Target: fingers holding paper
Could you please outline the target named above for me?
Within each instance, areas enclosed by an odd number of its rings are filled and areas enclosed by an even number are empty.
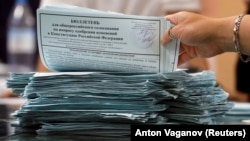
[[[165,19],[170,21],[174,26],[173,26],[165,31],[161,39],[161,44],[166,44],[170,42],[175,39],[181,40],[180,41],[180,48],[178,64],[179,65],[192,59],[197,57],[204,58],[212,57],[216,55],[220,54],[224,52],[222,48],[222,41],[218,40],[217,36],[219,35],[217,30],[221,29],[221,27],[219,23],[218,25],[216,20],[205,16],[194,13],[188,12],[178,12],[178,13],[170,15],[165,16]],[[213,26],[208,26],[210,25],[215,25]]]

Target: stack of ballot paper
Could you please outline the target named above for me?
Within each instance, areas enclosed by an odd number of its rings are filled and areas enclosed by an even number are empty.
[[[16,132],[35,132],[39,134],[56,134],[61,133],[78,135],[97,136],[128,137],[130,133],[130,124],[155,124],[159,125],[170,124],[214,124],[214,118],[222,115],[234,106],[227,100],[227,94],[224,90],[215,84],[214,73],[207,71],[189,74],[183,71],[175,71],[177,72],[161,73],[123,73],[71,72],[31,73],[24,74],[10,73],[10,77],[7,82],[7,86],[17,92],[21,92],[20,96],[27,99],[27,102],[18,110],[12,114],[18,121],[12,125],[16,127]]]
[[[233,105],[232,109],[228,110],[224,115],[217,118],[216,120],[218,123],[225,124],[245,124],[249,125],[250,123],[250,103],[248,102],[237,102],[231,101],[234,103],[234,107]]]
[[[178,97],[174,100],[168,100],[164,101],[169,107],[165,112],[164,117],[168,117],[169,121],[185,124],[217,124],[215,118],[219,117],[227,111],[233,107],[233,103],[227,101],[228,95],[222,88],[216,85],[215,76],[213,72],[207,71],[203,71],[205,72],[200,72],[187,75],[187,74],[180,75],[179,72],[170,73],[173,80],[172,84],[176,84],[170,88],[168,88],[165,90]]]

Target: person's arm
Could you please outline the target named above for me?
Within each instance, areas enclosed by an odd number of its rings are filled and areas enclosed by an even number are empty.
[[[236,18],[238,17],[236,16],[232,16],[232,17],[217,19],[218,23],[220,23],[220,25],[218,28],[218,36],[214,35],[222,41],[222,43],[218,43],[225,53],[226,52],[231,51],[236,52],[236,51],[233,39],[233,30]],[[238,37],[240,45],[241,46],[239,46],[242,53],[246,55],[250,55],[250,15],[245,15],[240,23],[239,28],[239,34],[238,32],[239,38]]]
[[[245,55],[250,55],[250,15],[245,15],[242,20],[240,27],[239,36],[240,45],[242,53],[247,54]]]
[[[179,65],[189,60],[197,57],[206,58],[215,56],[225,52],[235,52],[235,47],[233,39],[234,32],[233,31],[235,24],[235,20],[238,16],[234,16],[225,18],[212,18],[204,16],[199,14],[187,12],[179,12],[172,15],[167,15],[166,19],[171,21],[175,26],[171,30],[172,35],[176,38],[180,39],[181,43],[180,48]],[[250,34],[248,34],[250,29],[250,24],[248,24],[249,19],[249,15],[245,15],[243,18],[239,28],[239,36],[240,48],[242,53],[250,55]],[[171,41],[167,30],[162,37],[162,44],[165,44]]]

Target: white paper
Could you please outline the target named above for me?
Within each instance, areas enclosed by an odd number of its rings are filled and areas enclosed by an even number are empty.
[[[43,63],[50,71],[87,71],[136,72],[171,72],[176,70],[176,68],[179,50],[179,41],[175,40],[164,46],[160,42],[161,37],[166,29],[170,28],[171,24],[162,17],[127,15],[119,13],[107,12],[73,6],[67,6],[51,6],[38,9],[37,14],[38,43],[40,56]]]

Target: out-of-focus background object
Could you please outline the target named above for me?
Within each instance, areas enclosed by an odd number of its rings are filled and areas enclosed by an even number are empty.
[[[0,100],[1,102],[1,98],[6,98],[12,96],[11,91],[10,89],[7,89],[6,84],[6,83],[8,76],[8,70],[7,65],[3,63],[0,61]]]
[[[0,46],[1,44],[0,51],[0,63],[2,63],[8,65],[7,62],[8,58],[7,51],[7,43],[8,23],[8,19],[11,14],[11,12],[13,9],[15,5],[15,0],[10,0],[6,1],[0,1],[0,37]],[[34,18],[36,17],[36,10],[38,7],[40,3],[40,0],[28,0],[28,3],[30,7],[31,13]],[[33,63],[36,64],[37,58],[38,57],[37,55],[32,58]],[[36,51],[36,55],[38,53],[37,51],[37,47],[35,47]],[[18,13],[19,16],[22,16],[22,13]],[[37,41],[36,37],[36,33],[35,34],[35,42]],[[36,30],[36,25],[34,28],[36,32]],[[34,20],[35,24],[36,24],[36,19],[35,22]],[[19,12],[23,11],[21,10],[22,11],[17,11]],[[37,43],[34,44],[37,45]]]
[[[185,10],[186,11],[196,12],[200,12],[201,10],[200,0],[163,0],[163,6],[165,10],[165,14],[170,14]]]
[[[152,16],[160,16],[164,15],[164,13],[162,5],[162,0],[41,0],[41,4],[40,6],[52,5],[63,4],[68,4],[82,7],[86,7],[99,10],[116,12],[120,13],[137,15]]]
[[[20,71],[35,71],[36,69],[38,54],[36,34],[36,10],[39,6],[41,0],[10,0],[6,1],[0,1],[0,46],[1,44],[0,51],[0,98],[5,97],[15,97],[5,86],[7,76],[10,71],[10,63],[8,62],[8,58],[16,57],[17,54],[22,54],[26,51],[33,55],[24,54],[24,56],[20,58],[13,60],[23,62],[29,64],[31,69],[26,69],[30,67],[26,67],[23,69],[17,68],[11,71],[19,72]],[[19,27],[26,27],[23,24],[19,25],[21,22],[28,23],[32,29],[27,29],[31,31],[25,34],[26,35],[21,34],[22,29]],[[24,4],[25,1],[31,8],[17,6],[15,2]],[[12,45],[12,49],[9,50],[14,54],[8,54],[9,45]],[[29,12],[30,12],[26,18],[24,16],[29,8]],[[9,29],[11,29],[11,38],[8,38],[9,33]],[[22,47],[26,48],[25,51],[21,50]],[[14,20],[13,18],[13,14],[17,14],[14,17],[16,17]],[[32,35],[28,34],[31,33]],[[14,46],[19,45],[21,46]],[[14,25],[14,30],[13,28]]]
[[[7,136],[8,134],[8,130],[6,130],[8,127],[7,123],[3,122],[0,121],[0,137],[3,136]],[[0,103],[0,108],[1,114],[0,115],[0,119],[7,119],[7,115],[8,113],[7,114],[7,109],[6,105],[1,105]]]
[[[37,48],[36,45],[35,19],[33,14],[32,13],[30,6],[27,0],[15,0],[15,4],[10,12],[7,23],[7,45],[8,65],[9,71],[14,72],[28,72],[35,71],[35,53]]]

